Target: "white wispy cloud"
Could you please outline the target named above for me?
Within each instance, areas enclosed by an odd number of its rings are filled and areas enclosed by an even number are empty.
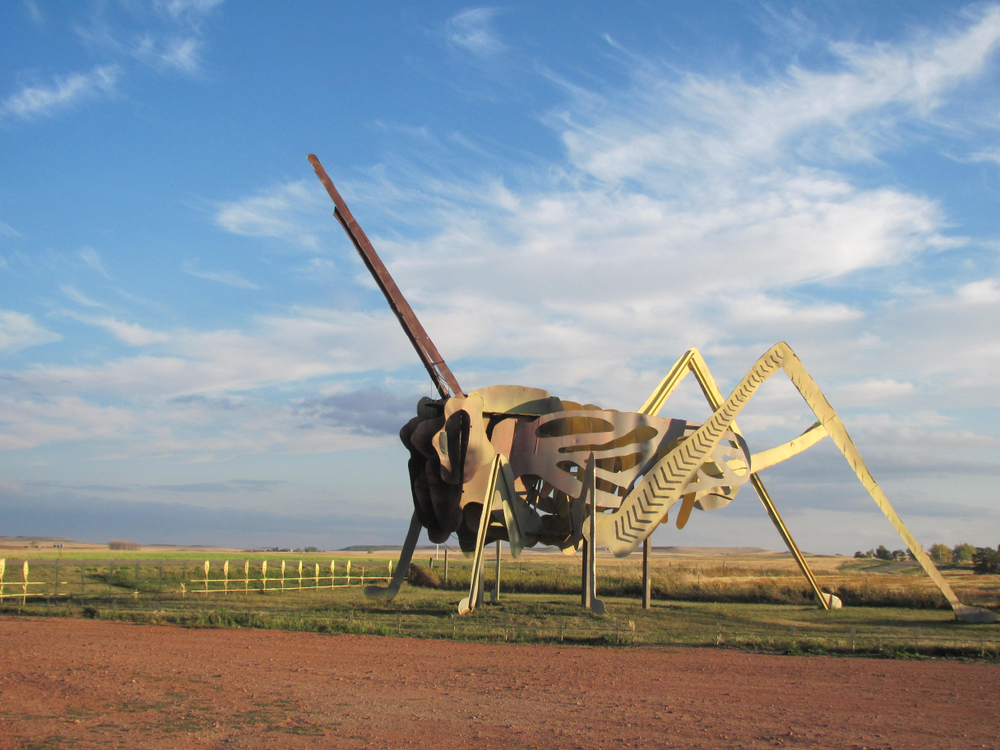
[[[19,238],[23,236],[23,235],[8,224],[0,220],[0,236],[5,236],[11,238]]]
[[[77,254],[83,262],[98,272],[107,279],[111,278],[103,263],[97,250],[89,246],[81,249]]]
[[[207,47],[203,25],[213,10],[221,4],[222,0],[154,0],[152,4],[153,13],[144,5],[125,5],[120,9],[98,6],[86,25],[78,25],[74,29],[78,38],[86,45],[121,60],[123,64],[136,60],[162,73],[180,73],[190,76],[200,76],[203,65],[203,56]],[[125,10],[123,14],[114,11]]]
[[[44,328],[38,324],[30,314],[0,309],[0,351],[12,352],[21,349],[53,342],[59,340],[61,336]]]
[[[166,37],[147,33],[140,36],[129,48],[130,53],[139,60],[157,69],[171,69],[190,75],[195,75],[200,71],[202,63],[202,52],[205,47],[204,41],[195,36],[179,37]]]
[[[36,25],[41,26],[45,25],[45,17],[35,0],[23,0],[23,3],[28,14],[31,19]]]
[[[56,442],[108,438],[135,433],[135,428],[142,425],[142,416],[133,409],[117,407],[100,406],[78,396],[57,395],[49,398],[32,398],[22,399],[0,398],[5,416],[4,424],[0,429],[0,449],[23,449]]]
[[[162,332],[152,331],[138,324],[122,321],[109,316],[94,317],[80,314],[72,311],[64,310],[58,313],[77,321],[85,324],[105,329],[119,340],[131,346],[145,346],[149,344],[165,341],[169,339],[168,335]]]
[[[552,114],[553,125],[560,128],[574,163],[599,178],[616,182],[629,177],[659,184],[668,173],[674,178],[692,168],[700,172],[712,166],[731,170],[793,157],[825,160],[871,159],[878,150],[892,143],[898,126],[908,119],[924,120],[944,102],[949,91],[981,72],[1000,44],[1000,8],[986,5],[971,25],[935,36],[929,34],[912,43],[865,45],[830,42],[828,50],[840,63],[832,70],[812,70],[795,63],[762,83],[748,83],[740,78],[722,79],[691,73],[679,75],[671,69],[649,62],[635,67],[633,86],[617,94],[586,90],[566,83],[574,106]]]
[[[199,23],[203,17],[222,4],[223,0],[154,0],[154,5],[157,9],[166,14],[176,21],[183,21],[193,24]]]
[[[233,271],[208,271],[200,270],[195,262],[189,261],[183,262],[183,271],[188,274],[200,278],[239,288],[255,290],[260,290],[260,286],[248,280],[238,273]]]
[[[893,405],[902,399],[908,399],[917,393],[917,388],[913,383],[896,381],[891,379],[870,379],[861,382],[842,385],[832,392],[831,396],[841,408],[854,407],[860,405],[868,405],[886,407]]]
[[[319,192],[303,179],[258,192],[256,195],[236,201],[218,203],[216,207],[215,222],[228,231],[244,236],[277,238],[315,252],[319,250],[315,217],[315,209],[321,204]]]
[[[1000,165],[1000,147],[975,152],[968,157],[968,160],[982,162],[991,162]]]
[[[69,285],[60,285],[59,290],[65,295],[75,302],[86,307],[99,308],[106,308],[107,305],[90,299],[74,287]]]
[[[965,303],[979,305],[1000,303],[1000,278],[988,278],[962,285],[957,291],[957,299]]]
[[[506,48],[492,24],[497,13],[497,9],[484,7],[465,10],[449,18],[445,24],[446,37],[450,43],[480,58],[492,57]]]
[[[25,120],[50,116],[90,99],[101,98],[110,98],[116,95],[116,86],[122,71],[117,64],[97,66],[85,73],[78,72],[63,76],[54,76],[50,84],[26,85],[0,102],[0,117],[15,117]]]

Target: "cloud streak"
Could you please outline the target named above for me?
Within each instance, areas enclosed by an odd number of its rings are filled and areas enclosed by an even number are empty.
[[[96,66],[86,73],[75,72],[64,76],[54,76],[49,84],[43,83],[28,85],[9,95],[0,104],[0,118],[16,118],[27,121],[51,116],[74,107],[85,101],[103,98],[113,98],[117,92],[117,84],[121,74],[121,68],[116,64]]]
[[[51,343],[59,340],[61,336],[44,328],[37,323],[30,314],[0,309],[0,351],[13,352],[22,349]]]
[[[260,286],[246,279],[238,273],[233,271],[206,271],[200,270],[195,262],[185,261],[183,264],[183,271],[190,275],[207,280],[238,288],[253,290],[260,290]]]
[[[110,275],[104,266],[99,254],[94,248],[88,247],[83,247],[78,254],[81,260],[87,265],[98,272],[106,279],[111,279]]]
[[[506,47],[493,27],[492,23],[497,13],[496,9],[483,7],[465,10],[449,18],[445,25],[445,33],[449,43],[479,58],[488,59],[504,51]]]
[[[10,238],[21,238],[23,235],[8,224],[4,222],[0,221],[0,236],[4,236]]]
[[[832,70],[810,70],[796,63],[762,83],[752,84],[739,78],[719,79],[693,73],[680,74],[648,61],[633,70],[633,86],[621,93],[603,93],[563,83],[575,106],[551,114],[553,125],[560,128],[574,164],[600,179],[615,182],[630,178],[660,183],[667,174],[708,168],[741,170],[762,164],[770,167],[791,157],[826,163],[872,159],[880,149],[896,145],[896,130],[905,122],[923,122],[945,104],[950,90],[980,74],[995,54],[1000,40],[1000,8],[987,5],[969,26],[906,44],[863,45],[832,42],[827,47],[839,64]]]
[[[80,314],[70,311],[62,311],[62,314],[84,324],[105,329],[120,341],[131,346],[144,346],[154,343],[167,341],[169,337],[164,333],[150,330],[138,324],[122,321],[109,316],[95,317]]]
[[[216,205],[215,223],[227,231],[243,236],[273,238],[281,240],[312,252],[318,252],[320,245],[315,228],[310,225],[311,210],[320,204],[318,191],[307,185],[304,179],[260,191],[256,195],[235,201],[221,202]]]

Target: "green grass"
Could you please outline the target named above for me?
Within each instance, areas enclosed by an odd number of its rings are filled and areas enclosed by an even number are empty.
[[[502,600],[465,617],[456,616],[456,605],[468,586],[469,562],[451,562],[447,587],[422,588],[406,585],[391,604],[367,601],[359,588],[296,589],[298,582],[287,580],[284,591],[270,576],[279,575],[281,555],[269,557],[268,592],[260,592],[260,556],[251,561],[251,585],[231,584],[231,592],[194,593],[204,585],[191,582],[204,577],[204,556],[177,555],[142,558],[143,553],[116,552],[114,561],[59,561],[57,580],[55,561],[32,560],[29,578],[41,584],[28,590],[46,594],[21,600],[21,560],[8,558],[0,614],[80,617],[209,628],[263,628],[322,633],[343,633],[486,641],[575,643],[601,645],[708,646],[775,653],[850,654],[908,658],[942,656],[1000,661],[1000,626],[957,623],[940,596],[923,578],[901,573],[875,574],[851,561],[820,574],[821,585],[845,599],[844,609],[826,612],[812,605],[810,592],[794,571],[779,566],[679,564],[654,567],[654,607],[647,612],[639,607],[640,583],[638,563],[608,565],[599,569],[598,595],[607,602],[609,614],[601,619],[586,612],[579,605],[580,561],[561,557],[528,563],[505,563],[501,575]],[[970,576],[952,581],[965,602],[996,607],[1000,576]],[[352,557],[352,576],[386,575],[388,558]],[[330,555],[304,555],[306,586],[312,586],[310,566],[318,560],[328,574]],[[219,588],[223,560],[212,560],[212,589]],[[285,553],[287,577],[297,576],[298,560]],[[230,559],[230,578],[243,576],[243,560]],[[492,585],[492,561],[487,561],[487,591]],[[344,560],[337,560],[338,575],[344,575]],[[430,573],[443,574],[440,563]]]

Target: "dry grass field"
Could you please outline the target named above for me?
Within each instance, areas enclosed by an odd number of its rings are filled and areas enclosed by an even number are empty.
[[[580,608],[580,557],[529,549],[515,562],[503,553],[499,599],[460,619],[455,606],[468,588],[470,561],[451,550],[446,570],[443,549],[419,549],[415,558],[430,586],[406,585],[391,604],[365,600],[360,585],[384,581],[398,551],[381,549],[310,553],[155,547],[119,551],[96,545],[52,547],[48,540],[0,539],[0,556],[6,560],[0,614],[80,617],[196,627],[273,629],[494,641],[710,646],[779,653],[868,654],[886,656],[949,656],[990,660],[1000,657],[1000,629],[995,625],[972,626],[955,621],[943,598],[916,564],[830,556],[807,556],[822,587],[844,599],[845,608],[827,613],[814,606],[811,592],[789,554],[750,548],[656,548],[652,554],[653,607],[642,610],[640,557],[621,559],[598,553],[598,595],[608,603],[608,617],[596,618]],[[942,570],[964,602],[996,610],[1000,601],[1000,576],[974,575],[970,566],[948,565]],[[486,590],[493,589],[494,566],[492,549],[486,563]],[[29,564],[29,584],[23,585],[23,563]]]

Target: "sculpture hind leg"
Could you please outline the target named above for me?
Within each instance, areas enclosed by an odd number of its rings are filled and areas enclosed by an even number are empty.
[[[657,415],[666,401],[687,374],[692,372],[712,410],[718,410],[725,400],[703,357],[697,349],[690,349],[678,360],[640,409],[639,413],[647,414],[653,416]],[[785,524],[759,476],[751,474],[751,484],[777,530],[814,592],[817,602],[825,609],[840,606],[839,599],[823,591]],[[742,435],[735,421],[730,426],[730,431]],[[685,509],[691,511],[686,504]]]
[[[970,622],[997,622],[996,613],[962,604],[929,557],[902,521],[869,471],[839,417],[826,399],[801,362],[788,346],[782,342],[778,346],[785,350],[781,366],[854,471],[856,475],[877,505],[898,533],[921,566],[949,602],[958,619]]]
[[[780,342],[762,356],[725,402],[720,403],[711,418],[687,441],[662,459],[625,500],[619,510],[603,519],[599,527],[603,538],[619,554],[626,554],[642,540],[643,524],[649,524],[675,501],[696,468],[695,463],[704,460],[718,442],[727,426],[731,429],[736,416],[760,385],[780,368],[784,371],[819,420],[819,427],[829,434],[877,505],[899,534],[917,560],[948,601],[959,619],[971,622],[996,622],[995,613],[961,604],[951,588],[901,520],[870,473],[839,418],[796,355],[786,343]],[[696,353],[689,352],[674,368],[642,408],[657,409],[684,375],[691,362],[697,366]],[[776,450],[792,456],[801,449],[791,447],[793,442]],[[714,401],[709,388],[699,379],[709,401]]]

